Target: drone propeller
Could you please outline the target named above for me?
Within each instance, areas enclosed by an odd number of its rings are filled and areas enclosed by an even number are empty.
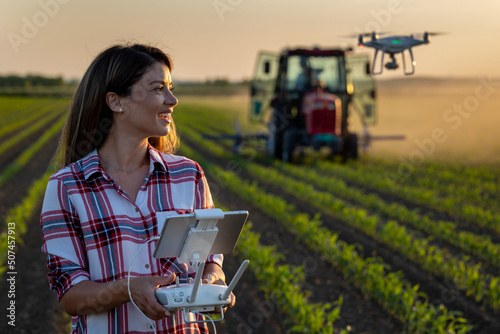
[[[424,32],[427,33],[428,36],[435,36],[448,34],[445,32]]]
[[[358,36],[367,37],[375,35],[378,36],[385,35],[391,32],[366,32],[364,33],[353,34],[345,35],[340,35],[340,37],[353,38],[360,37]]]
[[[364,42],[365,44],[364,37],[371,37],[371,41],[374,42],[382,35],[388,34],[388,32],[380,32],[378,33],[374,31],[372,32],[367,32],[358,34],[346,35],[341,35],[341,37],[358,38],[358,46],[363,48]]]
[[[427,44],[429,41],[429,36],[436,36],[445,34],[447,33],[441,32],[427,32],[427,31],[423,33],[423,39]]]
[[[360,36],[365,37],[374,36],[372,35],[381,36],[389,34],[392,34],[392,32],[377,32],[373,31],[375,32],[368,32],[355,34],[341,35],[339,37],[351,38],[355,38]],[[410,35],[421,35],[426,34],[429,36],[433,36],[444,35],[449,34],[446,32],[426,32],[422,33],[414,33]]]
[[[363,36],[366,34],[350,34],[348,35],[339,35],[339,37],[346,38],[355,38],[361,36],[359,35]]]

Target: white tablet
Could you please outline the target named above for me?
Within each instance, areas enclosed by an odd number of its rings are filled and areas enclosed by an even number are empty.
[[[197,226],[198,221],[195,214],[171,215],[167,217],[163,217],[157,213],[158,223],[161,227],[160,220],[165,220],[161,233],[160,238],[156,246],[153,256],[156,258],[162,258],[179,257],[182,251],[185,242],[191,229]],[[248,216],[248,211],[226,211],[223,218],[217,220],[218,232],[209,254],[227,254],[233,252]]]

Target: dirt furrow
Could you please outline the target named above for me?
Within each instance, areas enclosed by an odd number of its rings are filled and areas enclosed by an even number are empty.
[[[15,206],[26,194],[33,181],[43,175],[48,169],[49,164],[55,152],[59,135],[56,135],[37,153],[34,159],[30,162],[12,178],[7,181],[0,189],[0,217],[5,217],[9,209]],[[40,133],[37,134],[29,138],[29,141],[22,146],[16,146],[15,154],[11,158],[0,165],[0,172],[10,163],[31,143],[39,137]]]

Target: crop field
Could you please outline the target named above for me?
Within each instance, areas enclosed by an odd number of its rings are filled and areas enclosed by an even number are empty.
[[[235,118],[241,122],[243,132],[251,133],[263,131],[262,127],[246,123],[247,99],[238,96],[213,98],[178,95],[180,102],[173,115],[182,137],[179,153],[199,162],[205,171],[217,206],[227,210],[248,210],[250,215],[235,252],[225,258],[225,273],[230,280],[242,260],[249,259],[250,265],[236,288],[237,304],[216,327],[220,333],[500,333],[500,173],[497,144],[489,130],[498,116],[488,111],[500,106],[498,98],[485,99],[460,122],[446,111],[456,103],[469,103],[479,82],[468,82],[456,88],[454,95],[445,95],[443,89],[424,99],[425,84],[406,93],[402,88],[383,86],[380,93],[381,127],[373,130],[374,134],[407,134],[407,140],[399,143],[378,143],[358,161],[345,164],[324,159],[314,154],[302,164],[284,164],[265,157],[262,142],[250,142],[243,146],[241,155],[233,155],[230,141],[208,141],[202,134],[231,134]],[[20,332],[63,332],[70,318],[63,314],[45,278],[45,256],[40,252],[41,240],[38,217],[47,178],[53,171],[49,165],[69,101],[62,99],[1,97],[0,102],[0,205],[1,223],[0,260],[4,273],[15,271],[16,325]],[[10,288],[3,277],[0,285],[2,315],[7,306],[4,302]],[[403,97],[414,96],[408,105],[411,115],[404,110]],[[436,127],[442,128],[441,142],[431,135]],[[475,159],[470,148],[482,147]],[[425,121],[416,125],[416,110]],[[481,123],[479,118],[488,114],[489,120]],[[2,320],[0,332],[7,328]]]

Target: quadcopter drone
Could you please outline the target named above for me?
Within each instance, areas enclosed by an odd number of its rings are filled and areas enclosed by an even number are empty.
[[[413,34],[408,36],[392,36],[380,38],[378,34],[374,32],[356,35],[354,36],[358,36],[358,47],[371,47],[375,49],[375,53],[373,61],[372,70],[373,75],[381,74],[383,69],[383,64],[387,70],[394,70],[399,68],[399,65],[396,61],[395,54],[400,53],[402,54],[403,62],[403,70],[405,75],[412,75],[415,71],[415,62],[413,57],[412,48],[416,46],[430,43],[429,36],[439,35],[443,33],[436,33],[424,32],[422,39],[415,38]],[[406,64],[404,50],[408,50],[411,62],[411,67],[407,67]],[[375,70],[375,66],[377,63],[377,56],[380,50],[382,52],[379,70]],[[387,52],[392,59],[384,65],[384,56]],[[371,36],[371,40],[365,42],[363,38],[367,36]]]

